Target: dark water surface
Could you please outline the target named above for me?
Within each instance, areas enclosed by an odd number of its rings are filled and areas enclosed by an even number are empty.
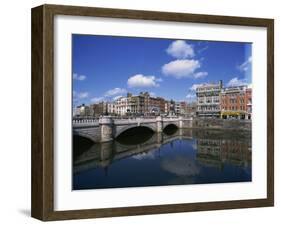
[[[141,127],[136,129],[132,129],[122,134],[114,141],[105,143],[97,144],[92,143],[84,138],[74,136],[73,143],[73,190],[86,189],[128,187],[151,186],[172,185],[212,183],[241,182],[251,181],[252,177],[251,170],[251,132],[240,131],[210,130],[197,130],[168,128],[162,133],[154,133],[147,129]]]

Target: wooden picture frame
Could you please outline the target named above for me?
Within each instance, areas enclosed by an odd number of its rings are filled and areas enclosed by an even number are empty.
[[[238,17],[205,15],[131,10],[99,8],[53,5],[43,5],[32,9],[32,117],[32,194],[31,211],[32,217],[45,221],[56,220],[91,218],[135,215],[171,213],[180,212],[213,210],[256,207],[274,206],[274,23],[273,19],[250,18]],[[184,203],[164,205],[144,206],[113,208],[87,209],[81,209],[65,211],[54,211],[54,141],[53,137],[54,129],[54,15],[63,15],[95,17],[135,19],[143,20],[166,21],[198,23],[225,25],[233,25],[263,27],[267,29],[267,198],[261,199],[253,199],[233,201],[225,201],[193,203]]]

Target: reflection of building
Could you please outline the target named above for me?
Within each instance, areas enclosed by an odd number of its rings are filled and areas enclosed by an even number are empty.
[[[224,118],[230,118],[232,117],[242,119],[251,119],[252,97],[252,92],[251,88],[247,88],[246,86],[239,86],[237,87],[229,87],[222,89],[221,96],[221,117]]]
[[[228,140],[226,139],[221,140],[215,139],[197,139],[197,152],[196,157],[198,161],[206,165],[222,167],[224,163],[229,163],[240,166],[245,166],[245,167],[249,165],[251,161],[251,143],[247,141]]]
[[[222,81],[219,81],[221,82],[215,84],[213,83],[207,84],[203,84],[196,89],[197,103],[197,115],[200,117],[220,117],[220,94],[222,87]]]

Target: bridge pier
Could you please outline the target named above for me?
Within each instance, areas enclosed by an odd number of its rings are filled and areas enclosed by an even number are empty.
[[[99,123],[101,135],[100,142],[107,142],[113,140],[113,121],[111,117],[102,117],[99,119]]]
[[[183,128],[183,119],[181,115],[179,118],[179,123],[178,124],[180,129]]]
[[[158,132],[159,133],[163,131],[163,120],[161,116],[157,116],[156,119],[156,132]]]

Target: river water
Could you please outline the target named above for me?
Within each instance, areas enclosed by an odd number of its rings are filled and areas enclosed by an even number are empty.
[[[199,130],[168,128],[163,133],[155,133],[143,127],[130,130],[122,134],[115,141],[99,144],[95,144],[81,137],[74,137],[73,142],[73,190],[88,189],[129,187],[174,185],[217,183],[238,182],[248,182],[252,180],[251,165],[251,132],[242,131],[216,130]]]

